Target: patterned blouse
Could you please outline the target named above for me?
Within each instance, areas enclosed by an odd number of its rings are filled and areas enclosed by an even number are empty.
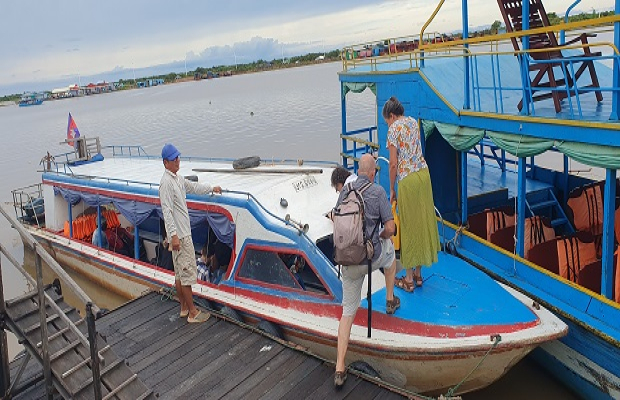
[[[422,152],[419,127],[416,120],[410,117],[404,117],[394,122],[388,130],[387,139],[387,146],[393,145],[397,150],[398,157],[397,168],[397,177],[399,181],[406,177],[410,173],[428,167],[423,156]]]

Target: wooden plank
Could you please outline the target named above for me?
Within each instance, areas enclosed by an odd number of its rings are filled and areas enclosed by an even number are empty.
[[[205,332],[202,326],[197,326],[209,324],[211,326],[216,324],[217,320],[212,321],[208,320],[205,324],[197,324],[190,326],[185,324],[183,328],[177,331],[177,335],[167,338],[163,343],[155,342],[147,348],[144,352],[145,357],[141,359],[130,357],[132,369],[137,372],[142,372],[142,376],[150,376],[160,371],[176,360],[197,347],[205,347],[209,345],[211,340],[217,340],[218,334],[223,335],[227,335],[231,333],[233,329],[224,330],[213,335]]]
[[[256,372],[260,370],[264,364],[271,360],[284,350],[283,346],[266,337],[261,337],[256,332],[253,336],[257,337],[257,341],[249,346],[245,351],[241,351],[234,354],[229,354],[232,360],[212,373],[209,373],[188,391],[184,392],[182,397],[191,399],[196,398],[202,398],[207,391],[210,398],[216,399],[221,397],[236,387]]]
[[[309,399],[327,398],[335,400],[343,399],[347,398],[352,391],[361,383],[366,383],[362,379],[352,374],[348,374],[347,380],[342,388],[336,389],[333,382],[334,372],[335,371],[333,366],[323,365],[322,368],[326,368],[330,370],[330,376],[326,379],[318,384],[314,390],[310,390],[298,398],[298,400],[302,398]]]
[[[249,331],[241,329],[237,329],[231,335],[216,343],[216,346],[209,348],[205,354],[190,361],[188,356],[180,360],[183,364],[171,378],[169,382],[162,382],[154,386],[154,390],[160,393],[161,396],[168,398],[176,398],[192,387],[198,382],[213,373],[218,373],[219,368],[231,361],[231,357],[246,349],[250,345],[260,339]],[[208,363],[204,362],[209,359]]]
[[[280,369],[285,369],[294,368],[303,361],[303,357],[296,357],[296,355],[291,349],[284,349],[258,369],[251,375],[242,381],[230,391],[221,397],[222,400],[229,400],[257,398],[264,394],[257,391],[251,392],[260,384],[266,381],[272,377],[277,377],[282,375]]]
[[[116,347],[122,346],[125,357],[131,366],[139,370],[144,367],[138,364],[148,361],[147,358],[155,353],[164,351],[174,342],[178,342],[174,345],[180,345],[186,341],[191,340],[201,329],[197,326],[187,327],[183,321],[177,321],[175,326],[171,326],[169,330],[162,331],[161,334],[154,334],[147,338],[138,341],[127,339],[127,341],[120,341]],[[217,321],[208,321],[207,324],[213,324]]]
[[[324,363],[323,362],[302,379],[299,380],[297,384],[290,388],[288,392],[281,397],[281,399],[290,400],[298,400],[301,393],[308,393],[314,391],[317,387],[322,385],[326,381],[333,379],[333,369]]]
[[[135,303],[132,302],[126,303],[112,313],[109,313],[101,317],[97,322],[105,323],[106,326],[111,328],[121,326],[131,321],[134,316],[142,312],[146,308],[152,307],[156,303],[151,295],[138,298]]]
[[[381,391],[375,396],[373,400],[398,400],[403,398],[403,396],[394,392],[390,391],[386,389]]]
[[[126,334],[121,336],[120,334],[118,338],[111,336],[107,336],[107,343],[114,344],[123,339],[131,339],[137,342],[158,332],[171,325],[177,325],[176,322],[184,322],[185,318],[183,321],[179,321],[179,312],[180,308],[177,302],[166,302],[157,304],[157,309],[149,312],[149,316],[141,316],[139,325],[133,324],[131,329],[118,331]]]
[[[141,313],[134,314],[131,318],[125,321],[123,325],[118,323],[108,327],[98,327],[99,332],[106,337],[107,343],[113,345],[122,340],[133,340],[132,333],[133,330],[138,328],[147,327],[152,330],[161,325],[163,318],[158,318],[157,313],[164,312],[169,312],[171,317],[178,319],[178,310],[174,314],[172,310],[160,310],[151,307],[162,307],[158,304],[153,306],[142,309]]]
[[[371,400],[375,398],[380,392],[385,390],[377,385],[361,380],[344,398],[348,400]],[[333,382],[330,383],[333,385]],[[346,388],[346,382],[345,385]]]
[[[303,359],[303,362],[294,369],[285,374],[272,388],[259,398],[263,400],[280,398],[290,391],[291,388],[296,385],[296,383],[303,379],[323,363],[315,358],[308,358]]]

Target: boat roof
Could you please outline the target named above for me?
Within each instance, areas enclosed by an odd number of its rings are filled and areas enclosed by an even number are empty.
[[[279,162],[262,160],[260,167],[234,171],[231,160],[182,157],[178,174],[185,176],[195,176],[200,183],[223,187],[224,193],[218,201],[226,204],[226,197],[246,197],[250,194],[273,216],[284,220],[288,214],[292,220],[309,225],[308,236],[311,240],[315,241],[332,233],[333,227],[331,220],[324,216],[335,206],[337,194],[331,186],[331,174],[336,163],[289,161]],[[106,156],[103,160],[83,163],[79,165],[66,165],[75,179],[82,179],[81,184],[91,185],[95,182],[104,183],[127,183],[127,191],[131,192],[144,188],[157,190],[164,168],[161,158],[143,156]]]

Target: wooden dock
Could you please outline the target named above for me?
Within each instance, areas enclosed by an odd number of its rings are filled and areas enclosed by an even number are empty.
[[[97,330],[118,357],[125,359],[129,367],[148,388],[160,399],[332,399],[388,399],[415,398],[412,393],[380,386],[376,383],[351,373],[344,387],[337,391],[333,385],[334,364],[319,359],[283,342],[214,315],[207,322],[200,324],[188,324],[185,319],[178,318],[179,304],[157,293],[149,293],[116,309],[97,320]],[[43,376],[40,364],[30,361],[20,380],[26,388],[13,399],[46,399],[42,380]],[[15,375],[19,360],[12,361],[11,376]]]

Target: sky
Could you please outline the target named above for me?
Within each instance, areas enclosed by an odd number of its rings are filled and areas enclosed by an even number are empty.
[[[438,3],[438,0],[218,0],[169,1],[155,0],[103,1],[81,0],[1,0],[0,8],[0,96],[32,90],[49,90],[75,83],[85,84],[103,80],[109,81],[173,72],[182,72],[200,67],[249,62],[259,59],[269,60],[315,52],[328,51],[348,45],[417,34]],[[461,0],[447,0],[426,32],[453,32],[461,29]],[[499,10],[494,0],[468,0],[469,27],[489,26],[494,20],[502,20]],[[613,0],[583,0],[573,12],[611,10],[614,4]],[[545,0],[545,9],[563,15],[571,0]]]

